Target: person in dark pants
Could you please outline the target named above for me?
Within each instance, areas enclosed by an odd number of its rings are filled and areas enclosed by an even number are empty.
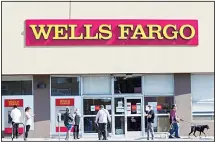
[[[18,134],[19,124],[21,121],[21,111],[16,107],[18,106],[14,105],[13,110],[12,110],[10,115],[12,119],[13,133],[13,138],[16,138],[14,137],[18,138]]]
[[[79,127],[80,123],[81,115],[79,111],[79,109],[76,109],[75,115],[74,118],[74,132],[73,136],[74,134],[74,139],[79,139]]]
[[[149,107],[148,112],[146,116],[147,116],[147,140],[149,140],[149,136],[151,132],[152,139],[153,141],[154,137],[154,125],[153,127],[154,119],[155,115],[153,109],[152,111],[152,106],[150,105],[148,105],[148,109]]]
[[[32,124],[32,117],[33,119],[34,115],[32,115],[30,111],[32,109],[30,107],[26,107],[25,110],[25,116],[26,124],[25,122],[26,127],[25,134],[25,139],[26,141],[28,137],[28,133]]]
[[[101,104],[100,109],[97,114],[95,122],[98,126],[99,131],[98,132],[98,136],[100,141],[103,134],[103,140],[107,140],[107,124],[109,120],[109,124],[111,122],[111,118],[109,113],[108,110],[104,109],[104,106],[102,105]]]

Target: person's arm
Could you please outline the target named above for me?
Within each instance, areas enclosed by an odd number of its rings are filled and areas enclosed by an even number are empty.
[[[68,118],[72,121],[74,120],[72,116],[68,114]]]
[[[108,121],[111,122],[111,118],[108,110],[106,110],[108,117]]]
[[[10,114],[10,115],[13,120],[13,111],[14,113],[13,109]]]
[[[100,111],[99,110],[96,116],[95,123],[98,123],[98,119],[100,115]]]
[[[31,117],[29,113],[27,111],[26,114],[27,119],[30,119]]]

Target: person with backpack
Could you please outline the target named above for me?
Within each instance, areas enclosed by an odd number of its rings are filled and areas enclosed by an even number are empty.
[[[97,114],[96,117],[95,123],[98,125],[99,132],[98,130],[98,137],[100,141],[102,136],[103,136],[103,140],[107,140],[107,134],[108,136],[107,132],[108,134],[107,129],[107,125],[109,121],[109,123],[111,122],[111,118],[109,113],[108,110],[105,109],[103,105],[102,106],[101,104],[100,109]]]
[[[149,140],[150,134],[151,132],[152,139],[153,141],[154,137],[154,128],[153,124],[154,122],[155,114],[153,110],[151,105],[148,105],[148,110],[146,115],[147,119],[147,140]]]
[[[66,108],[66,112],[64,114],[64,124],[67,129],[66,137],[65,140],[69,140],[70,138],[70,133],[72,126],[73,119],[71,115],[70,116],[70,112],[69,108]]]

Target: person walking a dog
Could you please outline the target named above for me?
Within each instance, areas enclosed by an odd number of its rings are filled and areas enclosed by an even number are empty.
[[[152,111],[152,106],[150,105],[148,105],[148,110],[146,114],[147,120],[147,140],[149,140],[150,135],[149,137],[150,133],[151,133],[152,139],[153,141],[154,137],[154,127],[153,126],[155,114],[153,110]]]
[[[179,123],[180,119],[182,122],[183,120],[178,117],[176,113],[177,109],[177,107],[175,103],[172,107],[172,109],[170,113],[170,133],[169,138],[175,138],[173,137],[178,138],[180,138],[179,133]],[[175,134],[175,136],[172,135]]]

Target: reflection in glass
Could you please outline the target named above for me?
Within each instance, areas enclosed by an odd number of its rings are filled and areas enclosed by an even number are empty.
[[[174,96],[163,96],[161,97],[145,97],[144,99],[145,105],[148,105],[150,101],[151,102],[156,102],[157,104],[157,106],[153,106],[153,107],[157,108],[158,105],[160,108],[159,107],[156,111],[156,113],[161,114],[165,114],[170,113],[171,108],[174,103]]]
[[[98,132],[96,127],[95,120],[96,117],[84,117],[84,133],[97,133]],[[111,125],[109,122],[107,125],[108,132],[111,133]]]
[[[2,81],[2,86],[1,91],[2,95],[30,95],[34,94],[32,92],[32,82],[31,80],[27,81],[27,80],[25,81]]]
[[[130,114],[141,114],[141,109],[142,111],[141,104],[141,99],[127,99],[127,113]]]
[[[84,99],[83,102],[84,111],[84,115],[96,115],[100,108],[99,109],[100,105],[104,105],[105,109],[107,109],[109,112],[111,116],[111,98],[107,98],[105,99]]]
[[[135,117],[131,116],[133,117],[127,117],[127,131],[141,131],[141,123],[142,125],[141,120],[141,116],[133,116]]]
[[[125,117],[123,116],[115,116],[115,135],[120,135],[125,134]]]
[[[95,117],[84,117],[84,133],[96,133],[96,132]]]
[[[114,103],[115,109],[115,114],[125,114],[125,109],[124,102],[124,98],[115,98],[114,101],[115,105]]]
[[[115,94],[128,93],[140,93],[142,92],[141,85],[141,76],[126,77],[126,76],[124,77],[115,77],[114,84],[114,92]]]
[[[80,91],[79,93],[79,77],[51,77],[51,95],[54,96],[70,96],[79,95]]]

